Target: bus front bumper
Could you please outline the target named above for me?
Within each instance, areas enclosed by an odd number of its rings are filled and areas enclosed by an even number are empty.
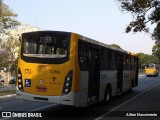
[[[62,96],[44,96],[32,94],[20,91],[17,86],[16,89],[16,98],[19,99],[33,101],[46,102],[58,104],[71,105],[75,105],[74,102],[74,96],[73,92],[69,93],[68,95]]]

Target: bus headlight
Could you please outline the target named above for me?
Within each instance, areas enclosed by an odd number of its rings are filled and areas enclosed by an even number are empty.
[[[73,70],[69,71],[65,78],[64,82],[63,91],[62,95],[65,95],[71,92],[72,84],[72,77],[73,71],[71,71]]]

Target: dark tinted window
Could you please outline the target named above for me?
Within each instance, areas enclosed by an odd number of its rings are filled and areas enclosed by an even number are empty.
[[[46,34],[30,34],[32,35],[23,36],[23,55],[27,57],[31,57],[44,58],[62,58],[67,56],[69,47],[69,37],[67,36],[62,35]]]
[[[102,49],[101,52],[101,70],[108,70],[109,68],[109,57],[108,50],[106,49]]]
[[[116,56],[116,52],[112,51],[110,53],[110,69],[113,70],[117,69],[117,65]]]
[[[88,67],[87,62],[87,44],[86,44],[83,42],[79,42],[78,48],[79,54],[78,53],[79,61],[80,69],[85,71],[85,69],[86,71]]]

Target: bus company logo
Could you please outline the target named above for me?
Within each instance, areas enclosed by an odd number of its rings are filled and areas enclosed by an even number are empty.
[[[52,77],[52,78],[53,83],[56,79],[56,77]]]
[[[44,81],[43,80],[39,80],[39,84],[42,85],[44,84]]]
[[[2,112],[2,117],[11,117],[11,112]]]
[[[31,69],[25,69],[24,72],[26,74],[31,74]]]

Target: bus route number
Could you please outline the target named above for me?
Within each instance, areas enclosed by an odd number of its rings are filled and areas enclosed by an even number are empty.
[[[60,71],[58,70],[50,70],[50,73],[55,74],[60,74]]]
[[[44,37],[40,37],[40,42],[43,43],[51,43],[52,41],[52,37],[50,36],[46,36]]]

